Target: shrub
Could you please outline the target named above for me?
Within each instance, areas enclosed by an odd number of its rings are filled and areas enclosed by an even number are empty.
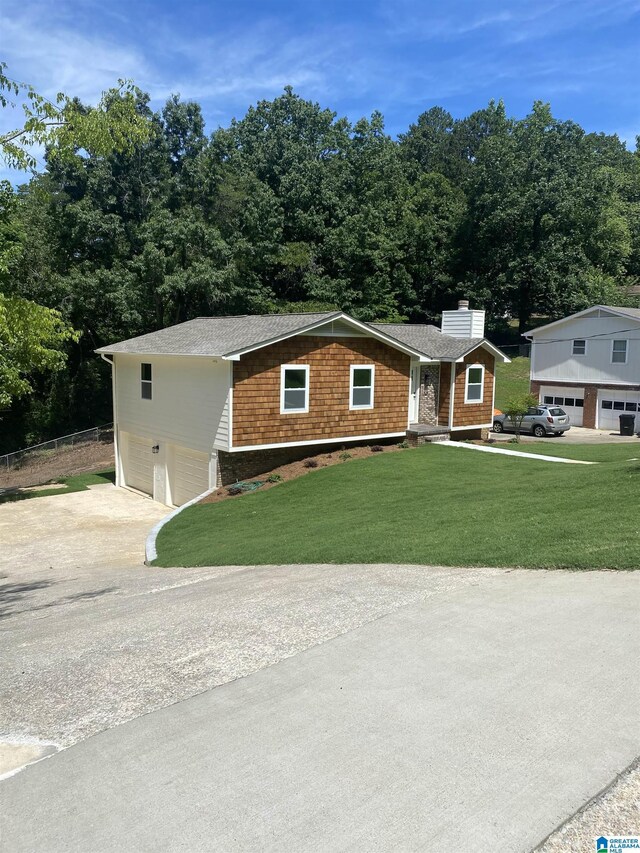
[[[280,474],[274,473],[267,478],[267,482],[272,483],[282,482],[283,478]]]
[[[339,454],[339,459],[344,462],[345,461],[352,458],[352,454],[347,451],[344,451]]]
[[[308,459],[304,461],[304,467],[309,468],[317,468],[318,464],[317,460],[313,459]]]
[[[380,445],[372,445],[374,446],[370,446],[370,451],[373,452],[382,452],[384,451],[384,447]]]
[[[243,493],[243,489],[238,486],[231,486],[227,488],[227,493],[230,497],[231,496],[239,495]]]
[[[400,448],[404,449],[408,449],[410,446],[409,442],[405,439],[397,445]]]

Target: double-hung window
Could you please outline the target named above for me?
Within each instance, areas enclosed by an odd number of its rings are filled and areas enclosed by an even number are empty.
[[[353,410],[366,409],[372,409],[374,405],[374,381],[375,367],[372,365],[351,365],[350,370],[350,399],[349,408]]]
[[[465,403],[483,403],[484,381],[484,366],[477,364],[467,366],[466,374],[465,395]]]
[[[573,339],[572,354],[575,356],[584,356],[586,353],[586,339]]]
[[[149,363],[141,363],[141,398],[145,400],[152,400],[152,365]]]
[[[614,340],[612,342],[612,351],[611,362],[624,364],[627,360],[627,340]]]
[[[309,409],[309,365],[295,365],[281,365],[281,401],[280,410],[282,414],[297,413],[308,413]]]

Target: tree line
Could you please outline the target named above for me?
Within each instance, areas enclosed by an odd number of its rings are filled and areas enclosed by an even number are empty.
[[[151,110],[147,94],[130,87],[124,95],[135,111],[135,142],[109,150],[86,139],[61,157],[56,139],[47,148],[44,169],[16,191],[5,185],[0,193],[0,291],[6,299],[25,299],[59,312],[68,332],[59,345],[67,359],[63,367],[34,377],[35,393],[14,399],[0,422],[0,451],[111,419],[109,370],[92,352],[96,347],[200,316],[342,309],[365,321],[437,322],[440,312],[463,297],[487,311],[489,333],[499,340],[509,318],[523,331],[537,315],[554,318],[595,303],[634,304],[631,288],[640,278],[640,159],[615,136],[585,132],[577,123],[555,119],[548,105],[537,102],[525,119],[508,118],[503,103],[494,103],[460,120],[438,107],[426,111],[396,140],[387,135],[380,112],[353,123],[287,89],[280,97],[251,106],[244,117],[207,135],[199,104],[172,96],[160,111]]]

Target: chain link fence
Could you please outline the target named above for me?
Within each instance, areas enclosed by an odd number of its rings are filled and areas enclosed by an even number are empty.
[[[113,423],[112,423],[66,435],[11,453],[0,455],[0,471],[18,467],[27,459],[34,456],[57,450],[62,447],[91,442],[110,441],[113,436]]]

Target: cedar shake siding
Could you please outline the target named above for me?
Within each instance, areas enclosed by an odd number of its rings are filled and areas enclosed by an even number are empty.
[[[291,338],[244,355],[233,366],[233,447],[240,447],[306,441],[319,441],[334,438],[404,432],[407,428],[410,360],[408,356],[381,342],[369,338],[349,337],[332,338],[324,336],[303,335]],[[309,364],[309,411],[305,414],[280,414],[281,364]],[[350,410],[350,368],[352,364],[375,366],[374,391],[374,405],[372,409]]]
[[[455,364],[456,374],[454,389],[454,402],[453,427],[460,427],[491,424],[493,419],[493,397],[495,362],[495,356],[482,348],[478,348],[466,356],[463,363]],[[465,402],[466,369],[469,364],[480,364],[485,366],[484,377],[483,402],[477,404]]]

